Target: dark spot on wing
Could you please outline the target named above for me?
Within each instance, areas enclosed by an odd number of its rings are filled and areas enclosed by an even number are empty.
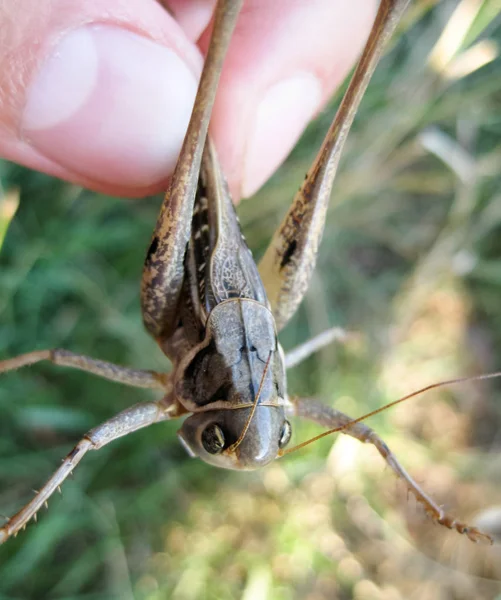
[[[282,270],[290,261],[293,255],[297,248],[297,242],[296,240],[292,240],[286,250],[282,258],[280,265],[280,269]]]
[[[155,254],[158,248],[159,242],[159,237],[155,236],[152,241],[148,250],[146,257],[145,262],[148,262],[151,258],[152,255]]]

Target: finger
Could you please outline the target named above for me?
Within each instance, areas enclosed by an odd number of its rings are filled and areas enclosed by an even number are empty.
[[[172,14],[184,31],[190,40],[197,41],[210,22],[212,16],[216,5],[216,0],[161,0],[161,2]]]
[[[247,0],[239,19],[223,72],[211,124],[211,130],[233,193],[236,198],[254,193],[285,158],[309,121],[321,108],[348,73],[362,48],[373,21],[377,4],[377,0],[308,0],[281,0],[277,3],[266,0]],[[200,43],[202,50],[206,50],[209,32],[205,31]]]
[[[30,4],[29,11],[17,0],[3,0],[0,7],[0,154],[11,160],[109,194],[139,196],[162,189],[175,163],[191,112],[202,61],[199,51],[190,42],[175,20],[154,0],[86,0],[79,3],[72,0],[39,0]]]

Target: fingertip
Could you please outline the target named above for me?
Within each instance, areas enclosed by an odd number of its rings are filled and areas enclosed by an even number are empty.
[[[254,114],[254,125],[249,134],[243,163],[241,189],[241,196],[248,197],[255,193],[265,182],[282,162],[299,138],[305,126],[314,116],[320,107],[323,96],[322,83],[312,73],[298,73],[271,86],[260,100]]]
[[[190,40],[194,41],[198,40],[201,35],[207,27],[212,17],[216,4],[216,0],[191,0],[189,3],[184,0],[163,0],[162,4],[166,5]]]
[[[74,30],[63,38],[46,61],[28,89],[27,100],[21,123],[21,131],[24,140],[43,155],[69,170],[101,183],[113,185],[120,182],[124,186],[136,188],[157,183],[173,170],[190,116],[196,92],[196,80],[183,61],[171,50],[129,31],[105,25],[92,25]]]
[[[134,197],[141,190],[151,190],[163,185],[174,168],[193,106],[202,59],[200,54],[167,12],[154,2],[134,0],[111,0],[105,8],[96,0],[68,5],[65,10],[59,10],[55,0],[41,0],[32,10],[39,13],[36,45],[32,44],[34,19],[23,20],[22,15],[3,34],[12,47],[10,65],[0,60],[0,109],[0,121],[3,131],[0,141],[2,154],[27,166],[49,172],[94,189],[114,194],[118,190]]]
[[[348,73],[361,50],[372,24],[376,8],[376,0],[352,0],[350,4],[337,0],[312,0],[307,3],[297,0],[285,0],[279,3],[271,3],[264,0],[247,0],[239,20],[225,64],[211,123],[211,130],[232,191],[236,199],[254,194],[284,160],[308,124]],[[207,34],[200,42],[203,49],[207,44]]]

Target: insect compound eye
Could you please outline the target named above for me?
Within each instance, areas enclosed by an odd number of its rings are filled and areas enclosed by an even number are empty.
[[[204,448],[208,453],[213,454],[219,454],[224,448],[225,442],[225,438],[222,430],[220,426],[215,423],[211,423],[203,431],[201,437],[202,444]]]
[[[292,429],[290,423],[286,420],[284,423],[280,436],[279,443],[279,448],[284,448],[289,442],[291,438],[292,433]]]

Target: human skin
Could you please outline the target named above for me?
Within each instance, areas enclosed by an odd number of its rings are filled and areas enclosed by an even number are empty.
[[[0,0],[0,157],[107,194],[138,197],[164,190],[182,143],[210,35],[210,21],[216,0],[164,0],[163,5],[153,0]],[[352,67],[370,30],[377,6],[377,0],[246,0],[227,55],[214,109],[210,129],[234,197],[249,196],[257,190],[284,160],[307,124],[323,106]]]

